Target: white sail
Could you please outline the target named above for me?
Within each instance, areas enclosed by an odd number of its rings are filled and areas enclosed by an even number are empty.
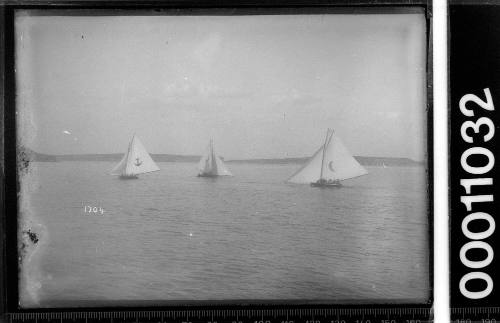
[[[309,183],[317,181],[319,179],[322,160],[323,147],[320,147],[304,166],[303,166],[293,175],[288,179],[288,182],[295,183]]]
[[[199,173],[199,174],[203,174],[208,173],[210,172],[212,168],[211,163],[211,158],[209,158],[209,154],[206,154],[201,157],[201,158],[198,165]]]
[[[152,172],[160,170],[159,168],[153,160],[139,139],[135,134],[129,144],[128,149],[124,156],[118,165],[112,170],[111,174],[113,175],[134,176],[140,174]]]
[[[221,159],[219,156],[215,156],[215,158],[217,169],[217,175],[220,176],[233,176],[233,175],[228,169],[225,164]]]
[[[334,132],[329,130],[324,144],[309,160],[304,166],[288,179],[288,182],[295,183],[312,183],[322,179],[328,181],[339,181],[364,175],[368,173],[365,168],[360,165],[349,152],[340,139]]]
[[[203,176],[232,176],[232,173],[228,169],[220,157],[215,154],[213,147],[213,143],[211,140],[208,148],[207,153],[201,157],[198,167],[199,171],[198,175]]]
[[[124,171],[126,167],[127,159],[128,155],[128,151],[127,151],[120,161],[111,172],[111,175],[120,175],[124,174]]]

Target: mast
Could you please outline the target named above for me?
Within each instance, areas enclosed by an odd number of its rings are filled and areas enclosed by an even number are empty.
[[[126,158],[126,164],[124,169],[123,170],[122,175],[130,175],[132,174],[127,174],[127,165],[128,165],[130,161],[129,160],[132,147],[133,142],[135,137],[135,133],[134,133],[131,140],[130,141],[128,147]]]
[[[321,168],[320,172],[320,176],[319,180],[321,180],[323,176],[324,161],[326,148],[327,143],[329,135],[329,133],[330,129],[327,129],[327,132],[324,145],[323,146],[322,155]]]
[[[213,146],[213,139],[210,140],[211,159],[211,171],[213,174],[217,174],[218,172],[216,161],[216,158]]]
[[[328,129],[331,131],[328,141],[327,145],[326,145],[327,147],[331,145],[330,144],[332,140],[334,133],[334,129]],[[334,156],[333,153],[332,151],[332,156]]]
[[[209,146],[209,158],[210,172],[214,171],[213,170],[213,165],[214,161],[213,154],[213,141],[214,140],[210,139]]]

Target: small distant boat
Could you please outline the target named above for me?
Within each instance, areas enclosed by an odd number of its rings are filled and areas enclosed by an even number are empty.
[[[206,154],[202,156],[201,160],[200,160],[198,168],[199,168],[198,177],[208,177],[229,176],[233,176],[224,163],[220,157],[215,154],[212,140],[210,140],[209,146]]]
[[[324,143],[315,154],[311,157],[307,163],[288,179],[290,183],[309,184],[314,187],[341,187],[341,181],[365,175],[369,172],[359,164],[346,148],[338,136],[336,136],[333,130],[328,129]]]
[[[383,162],[382,166],[383,168],[387,168],[386,164]]]
[[[153,160],[137,136],[134,134],[128,146],[127,152],[125,154],[122,159],[115,168],[111,171],[111,175],[119,175],[121,179],[137,179],[139,174],[149,173],[160,170],[160,169]]]

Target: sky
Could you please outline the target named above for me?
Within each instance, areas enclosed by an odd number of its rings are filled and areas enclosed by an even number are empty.
[[[328,128],[333,128],[353,155],[364,156],[405,157],[420,160],[426,159],[426,30],[424,14],[330,14],[324,15],[160,16],[38,16],[22,10],[16,17],[16,55],[18,142],[38,152],[50,154],[124,153],[133,134],[137,134],[150,153],[197,155],[204,153],[211,137],[218,154],[227,159],[304,157],[312,155],[322,144]]]

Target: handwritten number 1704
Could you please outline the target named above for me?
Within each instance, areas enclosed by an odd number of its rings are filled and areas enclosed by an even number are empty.
[[[85,213],[94,214],[98,214],[103,215],[105,211],[104,210],[102,207],[92,206],[85,205],[84,210]]]

